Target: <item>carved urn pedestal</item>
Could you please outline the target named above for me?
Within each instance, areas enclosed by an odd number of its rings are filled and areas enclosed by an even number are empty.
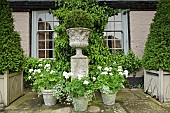
[[[71,57],[71,72],[73,73],[73,77],[77,77],[77,75],[88,75],[88,57],[82,54],[82,49],[88,46],[88,41],[89,35],[91,30],[90,29],[84,28],[78,27],[80,28],[71,28],[67,30],[67,31],[69,35],[70,46],[76,49],[76,55]]]

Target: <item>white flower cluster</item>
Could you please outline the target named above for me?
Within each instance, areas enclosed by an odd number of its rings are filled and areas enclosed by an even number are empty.
[[[111,72],[112,68],[113,67],[105,67],[103,72],[100,73],[104,75],[108,75],[112,76],[114,74]],[[125,75],[126,79],[128,76],[128,70],[124,70],[124,72],[122,66],[118,66],[118,70],[116,71],[118,71],[120,75]],[[102,70],[102,67],[100,66],[98,66],[97,69]],[[114,62],[114,64],[115,64],[115,63]]]
[[[34,75],[37,73],[41,73],[41,69],[37,69],[33,70],[34,69],[29,69],[29,73],[33,74]],[[30,81],[31,77],[31,76],[29,76],[28,78]]]
[[[67,73],[65,70],[63,73],[63,76],[67,79],[72,76],[73,76],[73,73],[69,72],[71,73]]]
[[[63,75],[65,78],[66,79],[70,78],[68,77],[73,77],[73,73],[71,72],[67,73],[65,70],[63,73]],[[78,80],[81,80],[83,77],[83,75],[79,74],[77,76]],[[85,80],[83,83],[83,84],[88,85],[89,83],[89,81]],[[93,81],[95,79],[96,81],[96,78],[93,78]]]
[[[50,64],[46,64],[44,67],[44,70],[45,68],[47,72],[48,71],[50,70]]]

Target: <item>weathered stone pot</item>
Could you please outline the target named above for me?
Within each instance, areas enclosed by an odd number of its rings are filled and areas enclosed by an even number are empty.
[[[106,94],[101,91],[101,95],[103,103],[106,105],[111,105],[115,104],[116,94],[117,93],[111,94]]]
[[[82,49],[88,46],[88,41],[89,35],[91,30],[87,28],[77,27],[79,28],[71,28],[67,29],[67,32],[69,36],[70,46],[76,49],[76,55],[75,55],[71,57],[71,72],[73,73],[73,77],[77,77],[77,75],[88,75],[88,57],[83,55],[82,53]]]
[[[2,103],[6,106],[8,106],[8,105],[19,97],[23,95],[23,72],[18,72],[9,74],[9,72],[7,71],[2,75],[0,75],[0,103]]]
[[[87,28],[77,27],[79,28],[71,28],[67,29],[67,32],[69,36],[70,46],[74,48],[84,48],[88,46],[88,41],[89,35],[91,30]]]
[[[170,72],[168,72],[161,70],[157,71],[153,70],[144,70],[144,92],[148,93],[152,96],[157,98],[157,100],[158,98],[160,102],[170,102]]]
[[[73,98],[73,102],[74,110],[77,111],[83,111],[87,110],[88,104],[88,99],[87,99],[83,97],[78,97],[80,98]]]
[[[56,104],[57,100],[53,95],[53,92],[55,91],[51,90],[43,90],[42,95],[43,93],[44,104],[47,106],[52,106]]]

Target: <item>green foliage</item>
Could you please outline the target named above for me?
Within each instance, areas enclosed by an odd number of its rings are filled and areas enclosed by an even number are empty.
[[[21,41],[20,35],[15,31],[14,30],[13,20],[11,12],[11,9],[10,9],[8,4],[6,0],[1,0],[0,3],[0,22],[0,73],[5,73],[3,72],[9,70],[10,72],[21,71],[23,66],[22,66],[24,62],[25,57],[24,59],[23,51],[21,47],[20,41]]]
[[[124,88],[124,85],[123,84],[125,80],[125,75],[126,77],[128,73],[127,69],[126,71],[123,71],[122,66],[118,66],[115,62],[114,66],[113,64],[112,67],[104,67],[98,66],[97,69],[97,78],[94,84],[96,90],[97,89],[102,90],[102,92],[107,94],[111,93],[115,93],[119,91],[120,89]]]
[[[64,23],[66,28],[69,28],[82,27],[91,29],[93,27],[94,23],[94,21],[90,13],[85,12],[87,11],[79,10],[75,10],[68,12],[68,13],[64,19]]]
[[[167,0],[160,0],[157,6],[157,8],[153,22],[150,27],[150,32],[148,36],[147,42],[146,42],[144,51],[143,60],[143,65],[145,69],[157,70],[161,69],[163,70],[170,71],[170,34],[170,2]]]
[[[69,74],[71,73],[64,72],[63,75],[65,76],[66,80],[64,91],[70,95],[70,96],[74,98],[74,97],[78,98],[79,97],[84,97],[88,99],[89,100],[93,99],[92,98],[92,96],[94,91],[94,87],[93,83],[90,78],[89,76],[78,75],[78,77],[73,77],[70,75]]]
[[[140,69],[142,68],[142,61],[136,56],[135,55],[133,52],[134,51],[129,50],[128,54],[126,56],[123,52],[121,53],[122,52],[115,53],[113,56],[113,60],[112,58],[113,62],[115,62],[119,65],[123,67],[124,70],[128,70],[129,74],[137,75],[136,74],[136,72]]]
[[[62,72],[59,72],[58,69],[54,68],[54,65],[56,65],[55,60],[49,59],[41,59],[29,58],[28,57],[27,62],[25,66],[25,73],[26,73],[24,77],[24,80],[28,83],[30,83],[33,91],[38,91],[39,94],[43,93],[42,92],[42,90],[47,89],[53,89],[53,88],[56,84],[60,84],[64,83],[64,79],[62,75]]]
[[[92,0],[58,0],[56,3],[56,4],[58,8],[57,9],[53,11],[53,13],[60,21],[60,25],[55,27],[55,31],[57,34],[57,38],[55,38],[55,53],[56,61],[63,65],[65,67],[65,71],[70,71],[70,57],[74,55],[75,54],[75,50],[69,46],[69,38],[66,32],[66,27],[64,23],[64,19],[66,18],[70,11],[81,10],[91,14],[93,18],[94,22],[91,26],[93,25],[94,27],[90,29],[93,31],[90,36],[89,41],[89,46],[85,49],[83,50],[83,54],[89,57],[89,64],[90,70],[89,68],[90,75],[93,74],[93,69],[97,69],[93,67],[106,61],[108,63],[109,61],[107,55],[111,54],[108,48],[104,48],[104,38],[103,34],[102,34],[107,23],[108,19],[109,16],[114,14],[119,11],[117,11],[105,6],[99,6],[98,3]]]

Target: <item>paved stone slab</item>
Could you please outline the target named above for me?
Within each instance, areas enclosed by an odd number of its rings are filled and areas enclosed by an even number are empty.
[[[130,102],[126,102],[122,104],[124,105],[122,105],[125,110],[130,113],[170,113],[168,111],[160,106],[154,102],[150,101],[134,101]]]

